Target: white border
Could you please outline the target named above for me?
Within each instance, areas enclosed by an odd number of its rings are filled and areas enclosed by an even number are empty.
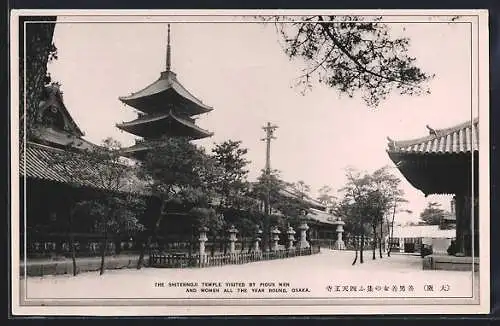
[[[489,228],[489,153],[487,149],[489,144],[489,64],[487,10],[303,10],[136,10],[12,10],[10,24],[11,50],[11,124],[12,128],[11,149],[11,189],[19,189],[19,135],[18,131],[19,125],[19,61],[18,40],[19,16],[27,16],[66,15],[65,19],[90,19],[103,20],[102,15],[108,15],[105,21],[147,21],[151,22],[170,21],[198,21],[205,20],[226,22],[233,20],[232,16],[273,15],[285,15],[296,16],[316,14],[323,14],[381,16],[385,14],[407,16],[397,17],[398,21],[436,21],[440,18],[432,15],[467,16],[478,16],[479,23],[473,23],[473,30],[479,29],[479,46],[473,46],[473,55],[479,62],[479,71],[472,67],[473,85],[473,94],[479,94],[479,99],[473,99],[473,107],[478,107],[481,125],[480,136],[483,149],[479,154],[480,159],[479,180],[481,188],[480,205],[481,224],[480,229],[481,238],[480,249],[480,305],[428,305],[422,306],[392,305],[366,306],[362,305],[342,306],[327,306],[321,305],[304,307],[298,306],[173,306],[166,307],[128,306],[71,306],[20,306],[19,277],[12,277],[12,314],[17,315],[80,315],[123,316],[156,315],[268,315],[367,314],[465,314],[488,313],[490,308]],[[12,276],[19,276],[19,258],[18,249],[19,237],[19,219],[11,217],[12,255],[11,268]],[[18,213],[19,191],[11,191],[11,207],[12,217]],[[166,21],[165,15],[178,17],[169,17]],[[481,84],[477,85],[478,77]]]

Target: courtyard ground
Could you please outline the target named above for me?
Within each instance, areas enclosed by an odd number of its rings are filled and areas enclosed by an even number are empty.
[[[112,299],[153,298],[159,299],[228,298],[242,299],[247,298],[333,298],[348,297],[352,298],[379,297],[445,297],[449,298],[470,297],[473,291],[473,282],[477,290],[478,273],[456,271],[422,270],[422,257],[395,253],[388,257],[372,260],[371,252],[365,252],[365,263],[352,266],[354,252],[322,249],[321,254],[238,265],[228,265],[220,267],[175,269],[159,269],[155,268],[108,270],[101,276],[96,272],[81,273],[75,277],[70,275],[61,275],[21,278],[21,295],[26,294],[26,299]]]

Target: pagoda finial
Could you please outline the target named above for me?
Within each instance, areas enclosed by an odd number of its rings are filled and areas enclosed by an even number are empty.
[[[168,28],[167,45],[166,62],[166,71],[170,71],[171,69],[171,53],[170,36],[170,24],[168,24]]]

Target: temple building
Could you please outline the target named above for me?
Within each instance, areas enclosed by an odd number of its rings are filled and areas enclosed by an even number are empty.
[[[293,198],[300,199],[303,203],[306,213],[302,218],[306,222],[309,227],[308,234],[308,239],[316,243],[329,247],[333,247],[337,237],[336,232],[337,222],[337,217],[332,214],[328,206],[308,196],[300,197],[292,188],[285,188],[280,191],[281,195]],[[275,213],[280,213],[277,210]]]
[[[69,254],[68,236],[70,232],[74,237],[79,256],[97,254],[102,234],[95,231],[92,218],[83,217],[73,224],[69,233],[68,217],[72,208],[72,203],[98,197],[103,190],[102,185],[87,177],[96,170],[96,166],[88,161],[82,153],[86,150],[92,150],[98,146],[82,138],[84,134],[75,122],[64,104],[62,93],[56,83],[44,87],[33,127],[28,138],[20,151],[20,202],[27,205],[20,205],[20,231],[21,239],[26,235],[26,249],[23,240],[20,240],[22,257],[26,252],[27,258],[48,257]],[[129,191],[137,191],[138,182],[128,177],[124,182],[130,183]],[[123,239],[118,237],[109,241],[117,240],[118,244],[110,243],[110,248],[119,247]],[[61,154],[64,154],[64,163],[56,158]]]
[[[475,119],[444,129],[435,129],[428,126],[429,135],[416,139],[401,141],[396,141],[389,138],[387,153],[394,163],[411,185],[423,192],[425,196],[436,194],[448,194],[454,196],[453,209],[456,215],[456,256],[478,256],[479,248],[478,172],[479,132],[479,119]]]
[[[166,56],[166,70],[162,72],[157,80],[143,89],[128,96],[118,97],[121,102],[139,111],[137,119],[115,125],[121,130],[143,138],[143,140],[155,140],[165,136],[174,137],[187,137],[194,140],[209,137],[211,133],[195,125],[196,116],[209,112],[213,109],[206,105],[187,90],[179,81],[176,74],[171,69],[170,23],[169,23]],[[124,150],[124,155],[138,159],[144,158],[149,147],[144,142],[139,140],[136,144]]]

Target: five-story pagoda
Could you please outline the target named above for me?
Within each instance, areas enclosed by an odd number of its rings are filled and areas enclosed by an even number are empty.
[[[197,126],[193,117],[211,111],[212,108],[204,104],[187,90],[177,79],[176,75],[171,69],[170,23],[168,29],[166,63],[166,70],[161,73],[159,79],[143,89],[128,96],[119,97],[120,101],[140,111],[137,119],[116,125],[119,129],[141,137],[145,140],[152,140],[159,139],[164,136],[173,137],[187,137],[194,140],[209,137],[211,133]],[[136,140],[136,144],[124,150],[124,155],[138,159],[142,159],[150,148],[143,142]]]

